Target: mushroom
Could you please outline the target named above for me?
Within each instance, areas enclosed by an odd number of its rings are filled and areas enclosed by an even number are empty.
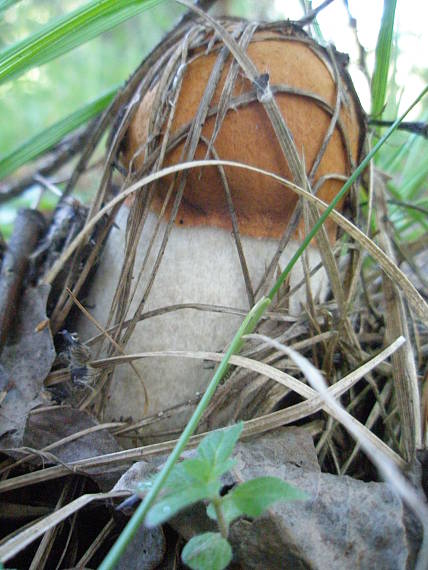
[[[122,207],[107,241],[101,262],[91,286],[88,302],[96,319],[106,324],[125,258],[135,244],[134,233],[127,234],[127,222],[136,231],[142,211],[143,226],[135,252],[133,278],[127,286],[133,299],[126,318],[131,318],[140,304],[141,318],[126,345],[127,354],[154,351],[222,351],[227,345],[253,302],[271,283],[295,252],[305,228],[302,219],[274,267],[272,261],[298,202],[297,194],[271,178],[240,168],[211,166],[187,171],[185,178],[170,176],[163,179],[133,202]],[[156,169],[188,160],[189,139],[198,127],[194,120],[204,96],[214,82],[213,92],[194,155],[195,159],[216,157],[252,165],[292,180],[288,165],[262,102],[258,101],[255,88],[227,51],[208,29],[203,35],[199,24],[169,54],[163,69],[142,96],[122,144],[122,165],[137,176],[154,164]],[[337,57],[334,63],[329,54],[299,29],[288,24],[270,26],[263,24],[252,36],[246,51],[264,81],[268,82],[313,184],[319,197],[330,203],[360,155],[364,131],[361,108],[343,64]],[[191,411],[185,404],[203,391],[212,375],[212,367],[200,359],[161,357],[157,356],[136,361],[149,395],[148,415],[178,406],[162,429],[175,430],[183,426]],[[131,417],[136,421],[142,419],[145,402],[144,389],[131,368],[123,364],[115,369],[107,401],[106,416],[110,418]],[[312,294],[319,300],[324,300],[329,287],[325,272],[322,268],[310,280]],[[338,81],[340,85],[340,109],[334,129],[315,172],[310,173],[326,138],[337,100]],[[250,24],[233,21],[224,24],[238,42],[250,37]],[[304,283],[287,304],[291,315],[298,314],[306,298],[306,287]],[[314,243],[306,250],[309,269],[316,267],[322,259]],[[304,279],[303,265],[299,261],[291,274],[288,287],[292,288]],[[90,337],[94,330],[90,322],[80,320],[78,330],[82,338]],[[184,191],[174,222],[169,226],[181,180]],[[330,244],[335,242],[337,227],[329,220],[326,225]],[[172,144],[166,150],[163,163],[156,162],[167,134]],[[221,121],[217,120],[224,98],[227,102],[227,111]],[[152,283],[150,278],[161,250],[160,263]],[[164,252],[162,246],[163,235],[170,229]],[[237,242],[232,222],[233,216],[240,236]],[[226,95],[232,78],[233,82],[228,101]],[[167,121],[172,111],[173,117],[170,126]]]

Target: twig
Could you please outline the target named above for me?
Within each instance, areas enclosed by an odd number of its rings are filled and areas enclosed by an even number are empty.
[[[427,216],[428,218],[428,208],[425,208],[417,204],[415,204],[399,200],[393,199],[388,199],[387,202],[401,207],[401,208],[412,209],[421,213]]]
[[[333,0],[324,0],[319,6],[313,9],[307,14],[304,17],[297,21],[298,24],[302,26],[307,26],[305,25],[311,24],[318,14],[320,12],[333,2]]]
[[[53,172],[57,170],[78,154],[89,136],[92,129],[92,122],[83,131],[81,130],[59,144],[56,149],[51,149],[44,155],[49,154],[44,160],[38,160],[34,168],[30,174],[24,176],[16,182],[13,183],[0,185],[0,204],[8,201],[18,196],[35,183],[35,175],[49,176]]]
[[[411,122],[403,122],[396,128],[415,134],[428,138],[428,122],[414,121],[415,122],[409,121]],[[394,121],[385,120],[369,119],[369,125],[385,127],[390,127]]]
[[[37,242],[41,232],[45,225],[44,218],[38,211],[29,209],[24,209],[19,211],[18,215],[15,222],[14,230],[3,260],[0,277],[0,352],[5,343],[14,318],[17,313],[17,306],[24,276],[28,263],[29,257]]]
[[[352,30],[354,34],[355,41],[357,45],[359,52],[358,64],[366,79],[369,85],[371,80],[370,75],[367,64],[367,54],[366,50],[361,43],[359,39],[357,27],[357,21],[352,15],[350,11],[348,0],[343,0],[344,5],[347,12],[348,13],[349,25]]]

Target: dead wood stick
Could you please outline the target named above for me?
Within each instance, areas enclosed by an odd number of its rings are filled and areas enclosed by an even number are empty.
[[[11,238],[3,260],[0,277],[0,353],[6,341],[11,324],[17,313],[17,308],[23,280],[28,263],[29,256],[33,250],[45,225],[44,218],[38,211],[29,209],[23,209],[18,212]]]
[[[37,159],[34,166],[29,173],[9,183],[1,181],[0,186],[0,204],[4,203],[20,195],[30,187],[38,183],[35,178],[37,174],[47,176],[57,171],[81,151],[82,147],[86,142],[94,125],[93,121],[88,125],[78,130],[64,139],[53,148],[51,148],[41,154]]]

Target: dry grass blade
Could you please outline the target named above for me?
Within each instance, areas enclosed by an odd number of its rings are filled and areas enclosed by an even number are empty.
[[[91,545],[86,551],[82,558],[78,562],[76,566],[78,568],[84,568],[94,555],[114,528],[116,524],[114,518],[111,518],[103,528],[98,535]]]
[[[12,558],[30,544],[70,516],[92,502],[120,497],[127,496],[128,492],[115,491],[115,492],[87,494],[81,496],[52,514],[32,525],[24,531],[13,537],[0,547],[0,559],[5,562]]]
[[[180,304],[166,305],[166,306],[143,313],[139,319],[141,321],[172,312],[190,309],[198,311],[202,311],[236,315],[243,317],[247,314],[247,310],[241,308],[211,304],[193,303],[182,303]],[[272,311],[267,311],[261,320],[268,320],[285,323],[289,322],[293,324],[296,320],[295,317],[278,312]],[[86,343],[89,346],[103,339],[103,334],[89,338]],[[110,333],[115,331],[118,325],[115,325],[106,330]],[[123,322],[123,327],[127,327],[130,323],[130,319]]]
[[[175,113],[181,85],[188,51],[188,45],[191,35],[187,34],[184,40],[184,44],[175,49],[172,55],[167,61],[162,74],[153,105],[154,109],[159,109],[167,103],[163,100],[167,91],[166,84],[172,75],[179,79],[175,81],[177,88],[172,100],[169,98],[170,111],[159,154],[155,162],[154,168],[158,169],[163,162]],[[118,309],[117,305],[120,292],[124,290],[127,279],[131,274],[140,237],[148,214],[151,201],[157,187],[157,182],[150,189],[147,196],[138,196],[127,224],[127,246],[125,259],[120,278],[111,307],[109,319],[113,316],[113,309]],[[134,283],[134,288],[128,299],[122,302],[121,315],[119,322],[118,330],[122,331],[124,319],[134,299],[156,237],[159,231],[159,222],[154,232],[143,263],[140,268],[139,274]],[[158,124],[159,113],[151,113],[150,126],[156,133],[161,128]],[[131,332],[135,326],[137,314],[135,314],[129,325]],[[170,197],[169,191],[162,209],[162,219],[166,205]],[[127,330],[121,341],[126,344]],[[153,144],[148,142],[147,146],[147,153]],[[131,168],[127,178],[131,176]],[[133,163],[135,156],[130,162]],[[139,149],[138,154],[143,150]]]
[[[399,409],[403,451],[407,461],[411,462],[415,456],[416,450],[422,446],[421,420],[421,402],[419,392],[417,374],[413,350],[410,343],[406,343],[392,358],[395,395]],[[397,335],[402,335],[410,339],[403,296],[393,281],[388,276],[383,276],[383,283],[385,302],[385,332],[386,340],[393,338]],[[376,204],[377,202],[376,215],[379,232],[377,239],[382,248],[391,260],[395,261],[394,249],[388,234],[388,214],[385,193],[385,185],[379,173],[374,178]]]
[[[73,292],[76,296],[85,282],[97,258],[100,254],[104,240],[114,222],[115,210],[114,208],[111,213],[110,218],[100,234],[96,244],[93,248],[82,271],[79,271],[79,275],[77,280],[73,285]],[[61,329],[66,317],[71,309],[73,302],[72,298],[68,294],[66,290],[64,289],[51,316],[51,327],[53,331],[58,331]],[[78,261],[73,260],[73,265]],[[72,274],[73,267],[70,272]]]
[[[328,207],[326,203],[301,188],[273,173],[244,164],[221,160],[208,160],[176,165],[165,168],[158,172],[149,175],[124,190],[101,209],[88,223],[60,257],[45,277],[44,282],[51,284],[67,261],[78,247],[82,244],[94,228],[98,221],[116,205],[121,203],[129,196],[156,180],[178,172],[192,168],[200,168],[206,166],[216,166],[220,165],[246,169],[269,177],[283,184],[316,205],[323,211]],[[330,216],[333,220],[356,241],[375,259],[382,269],[400,288],[414,311],[424,322],[428,324],[428,305],[407,277],[387,255],[368,237],[345,217],[333,209]]]
[[[372,428],[381,415],[380,405],[379,402],[376,402],[369,415],[365,424],[368,429]],[[360,446],[357,442],[354,448],[342,467],[339,474],[343,475],[346,474],[350,466],[357,456],[359,449],[360,451]],[[380,395],[382,404],[384,405],[390,397],[392,392],[392,387],[391,383],[387,383],[383,389]]]
[[[55,525],[45,532],[31,563],[29,570],[42,570],[45,566],[56,537],[60,529],[60,525]],[[56,505],[55,510],[59,510],[63,505],[70,490],[71,482],[69,479],[64,485],[61,493]]]
[[[209,105],[219,81],[228,56],[227,49],[222,47],[212,69],[206,88],[198,105],[196,114],[192,122],[188,137],[181,154],[181,160],[186,162],[194,159],[202,131],[203,125],[207,117]],[[164,230],[161,242],[146,286],[135,314],[122,339],[123,343],[127,343],[145,306],[145,300],[149,296],[162,261],[184,193],[187,180],[187,171],[183,171],[177,182],[177,191],[174,197],[171,212]],[[127,296],[130,282],[132,265],[135,258],[135,253],[138,241],[135,236],[129,235],[128,242],[132,245],[127,250],[122,269],[121,282],[117,288],[113,302],[114,305],[120,297],[122,301],[121,305],[117,310],[117,315],[121,321],[125,319],[125,305],[123,301]],[[148,212],[149,201],[145,203],[137,198],[128,220],[127,231],[135,225],[141,233],[145,214]],[[147,197],[150,202],[152,194],[152,189]],[[165,205],[169,198],[169,193],[165,199]],[[143,208],[142,213],[139,211]]]
[[[277,428],[285,424],[292,423],[307,417],[320,409],[320,401],[319,397],[315,397],[310,400],[264,416],[245,422],[245,433],[257,434],[268,430]],[[372,370],[377,367],[382,367],[386,365],[385,361],[402,343],[404,339],[397,339],[396,341],[356,370],[352,372],[333,385],[330,389],[332,394],[335,398],[339,398],[359,380],[367,375]],[[405,463],[397,456],[398,460],[397,463],[404,467]]]
[[[41,482],[51,480],[69,474],[70,470],[81,471],[89,470],[94,467],[103,466],[107,467],[120,463],[127,463],[143,459],[145,457],[166,453],[174,447],[177,440],[173,440],[97,457],[74,462],[65,467],[60,465],[0,482],[0,493],[5,492]],[[298,404],[287,409],[272,413],[266,416],[244,422],[244,435],[257,434],[297,420],[319,410],[321,406],[321,399],[317,396],[310,401]],[[331,387],[331,393],[335,398],[339,397],[360,379],[373,369],[378,366],[403,344],[403,339],[400,338],[356,370],[342,379]],[[205,434],[201,434],[193,437],[190,441],[191,445],[196,445]],[[400,467],[406,465],[397,454],[393,454],[393,458]],[[268,373],[275,368],[263,366],[263,373]],[[220,355],[214,353],[212,357],[218,360]],[[232,357],[232,364],[234,359],[239,357]],[[256,361],[246,360],[250,363]]]
[[[73,300],[73,301],[79,309],[96,327],[100,331],[104,337],[108,339],[111,344],[123,355],[125,355],[125,351],[98,322],[80,302],[70,289],[67,286],[66,290],[67,292]],[[146,415],[148,410],[149,402],[149,398],[146,386],[142,377],[140,373],[131,361],[130,365],[140,382],[143,388],[145,399],[143,414]]]
[[[246,287],[249,304],[249,306],[253,306],[255,303],[255,296],[242,244],[240,235],[238,222],[235,210],[233,205],[232,196],[224,169],[222,166],[218,166],[219,172],[225,192],[227,202],[232,223],[233,232],[244,279]],[[219,157],[212,142],[207,140],[205,137],[201,136],[201,140],[206,143],[208,148],[210,148],[210,152],[214,159],[219,159]]]
[[[311,398],[310,404],[318,406],[322,400],[317,396],[316,391],[291,377],[285,373],[272,369],[277,373],[271,373],[271,378],[293,389],[298,393],[309,400]],[[366,438],[370,440],[373,446],[381,450],[392,460],[399,465],[403,465],[402,459],[382,441],[378,438],[363,425],[350,415],[350,420],[364,432]],[[337,392],[346,384],[349,389],[360,377],[361,370],[357,373],[346,376],[346,383],[344,378],[329,388],[330,397],[335,397]],[[252,334],[247,338],[257,338],[269,344],[278,350],[285,346],[264,335]],[[336,412],[329,407],[325,408],[323,404],[319,409],[323,409],[336,419]],[[395,349],[405,341],[401,336],[395,342],[396,344]],[[290,383],[290,377],[294,381]],[[293,383],[298,382],[297,386]]]
[[[28,453],[23,448],[22,451],[26,453],[25,457],[24,457],[9,465],[2,470],[0,470],[0,475],[7,472],[23,463],[35,458],[39,454],[50,451],[56,448],[69,443],[92,433],[107,429],[119,428],[123,426],[123,422],[111,422],[94,426],[80,431],[59,440],[43,448],[36,453]],[[13,451],[18,453],[21,449],[19,448],[11,450],[5,449],[5,452]]]
[[[290,375],[264,363],[241,356],[231,356],[230,363],[246,368],[272,379],[297,393],[308,400],[304,417],[319,410],[323,407],[320,397],[314,398],[317,392]],[[195,358],[220,362],[224,356],[220,353],[181,351],[158,351],[129,355],[125,357],[114,357],[93,362],[94,367],[123,363],[130,359],[153,357]],[[335,384],[331,389],[333,395],[341,394],[347,390],[367,373],[369,369],[364,365],[356,371]],[[382,449],[394,461],[398,464],[403,464],[400,457],[378,438],[358,422],[353,419],[372,441],[374,445]],[[401,336],[383,354],[385,358],[403,344],[404,340]],[[282,345],[263,335],[248,335],[248,338],[257,338],[277,347]]]
[[[221,38],[225,46],[229,49],[249,80],[256,86],[258,92],[257,96],[258,100],[262,103],[269,118],[293,177],[295,183],[305,187],[306,183],[306,175],[304,169],[302,169],[302,161],[298,153],[291,133],[287,125],[270,88],[269,82],[261,88],[259,80],[260,74],[256,67],[246,53],[230,34],[226,31],[224,27],[196,6],[185,0],[177,0],[192,10],[209,23]]]

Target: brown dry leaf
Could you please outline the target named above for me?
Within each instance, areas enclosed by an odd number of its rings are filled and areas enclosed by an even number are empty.
[[[96,429],[100,424],[87,412],[69,407],[59,407],[52,409],[46,409],[41,412],[34,413],[29,416],[23,440],[24,446],[40,450],[49,446],[52,454],[62,462],[67,463],[110,453],[114,453],[122,450],[108,429]],[[99,474],[92,475],[101,488],[110,488],[120,475],[120,473],[104,473],[102,469]],[[54,447],[54,443],[67,438],[60,446]],[[110,423],[106,424],[105,428],[111,427]],[[74,434],[78,434],[76,438],[71,438]]]
[[[7,378],[7,392],[1,404],[0,411],[0,448],[15,447],[22,445],[22,439],[28,415],[31,410],[44,402],[39,395],[43,389],[43,383],[51,368],[56,355],[51,334],[49,327],[36,331],[37,324],[46,319],[46,305],[51,286],[44,284],[35,288],[28,288],[24,294],[21,301],[11,342],[3,349],[1,360],[4,373]]]

